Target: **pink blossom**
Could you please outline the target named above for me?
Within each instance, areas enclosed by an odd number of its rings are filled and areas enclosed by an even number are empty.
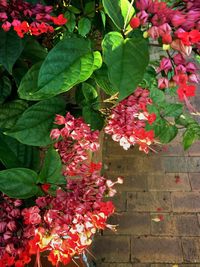
[[[170,71],[172,68],[172,64],[169,58],[163,57],[160,63],[160,65],[157,71],[157,72],[164,71],[167,75],[168,71]]]

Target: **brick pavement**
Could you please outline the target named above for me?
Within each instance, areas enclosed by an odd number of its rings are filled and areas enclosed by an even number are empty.
[[[157,154],[146,155],[140,152],[135,148],[125,151],[116,143],[109,139],[105,140],[103,155],[104,153],[104,172],[107,177],[114,179],[118,176],[125,176],[123,185],[118,186],[118,193],[114,200],[117,207],[117,214],[110,219],[110,223],[119,225],[117,234],[107,230],[100,235],[96,236],[93,248],[93,253],[96,258],[96,267],[190,267],[200,267],[200,143],[196,143],[185,153],[178,139],[171,143],[165,151],[161,151]]]

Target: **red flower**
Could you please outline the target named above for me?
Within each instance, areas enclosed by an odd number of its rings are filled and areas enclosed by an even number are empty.
[[[156,119],[156,114],[154,113],[150,114],[148,116],[148,123],[151,125]]]
[[[131,19],[130,24],[131,28],[133,28],[134,29],[139,27],[140,26],[140,22],[139,18],[135,17]]]
[[[194,85],[181,84],[178,89],[177,92],[178,95],[180,100],[182,101],[184,100],[184,96],[189,97],[195,96],[195,92],[196,88]]]
[[[61,14],[57,17],[51,17],[52,20],[55,25],[59,25],[59,26],[63,25],[67,23],[67,19],[62,15],[64,14]]]
[[[17,33],[20,38],[23,38],[25,33],[29,32],[29,24],[25,21],[23,21],[23,22],[16,26],[14,26],[14,29]]]

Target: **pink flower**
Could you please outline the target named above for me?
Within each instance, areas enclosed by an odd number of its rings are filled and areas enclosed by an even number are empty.
[[[34,224],[32,225],[39,224],[41,221],[41,216],[39,214],[40,210],[37,206],[33,206],[33,207],[23,209],[22,214],[24,218],[24,223],[28,225],[29,224]]]
[[[9,31],[11,27],[11,23],[7,21],[3,23],[2,26],[3,30],[7,32],[8,31]]]
[[[169,87],[169,80],[167,78],[161,77],[163,78],[159,78],[158,81],[158,88],[160,89],[164,89]]]
[[[159,32],[159,28],[156,26],[152,26],[154,27],[151,27],[148,31],[149,36],[153,39],[158,39],[159,35],[160,36]]]
[[[170,71],[172,68],[172,64],[169,58],[163,57],[160,63],[160,65],[157,71],[157,72],[164,71],[167,75],[168,71]]]
[[[146,13],[147,12],[143,10],[137,13],[137,17],[139,18],[141,25],[145,24],[147,21],[149,15]]]
[[[171,22],[174,27],[178,27],[182,25],[186,20],[186,18],[185,14],[183,14],[180,12],[176,12],[172,18],[171,17]]]
[[[142,10],[147,10],[149,6],[150,2],[149,0],[137,0],[136,3],[136,5],[137,9]]]

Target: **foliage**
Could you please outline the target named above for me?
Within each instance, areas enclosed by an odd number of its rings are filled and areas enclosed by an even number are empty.
[[[195,141],[200,139],[200,127],[198,120],[199,113],[189,100],[195,96],[199,80],[198,71],[200,44],[200,20],[198,12],[199,6],[198,1],[112,0],[88,0],[60,1],[44,0],[39,4],[35,1],[10,1],[0,1],[0,163],[0,208],[3,214],[0,223],[1,234],[9,232],[10,238],[4,240],[5,246],[9,245],[9,250],[0,250],[0,266],[23,266],[29,263],[32,255],[45,250],[50,251],[48,258],[54,266],[60,262],[67,264],[74,255],[83,253],[90,244],[95,232],[108,226],[106,220],[114,211],[113,203],[102,200],[105,195],[115,195],[114,183],[100,175],[101,162],[93,162],[92,156],[99,148],[99,131],[103,129],[108,134],[125,149],[137,144],[140,150],[149,153],[152,143],[161,145],[172,141],[181,129],[184,149],[188,149]],[[12,210],[12,221],[8,216],[7,209]],[[15,231],[20,242],[16,244]],[[62,224],[64,233],[59,229]],[[122,183],[119,177],[116,183]]]

